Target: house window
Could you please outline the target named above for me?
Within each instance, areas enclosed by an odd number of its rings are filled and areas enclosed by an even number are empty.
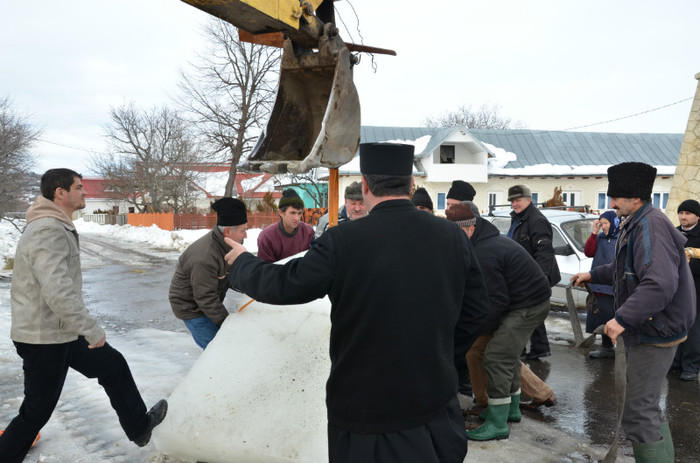
[[[446,204],[446,193],[439,193],[441,192],[437,193],[437,209],[440,210],[445,210]]]
[[[532,203],[534,203],[537,207],[539,200],[538,193],[536,192],[532,192],[531,195],[531,199]]]
[[[440,145],[440,164],[454,164],[455,160],[455,145]]]
[[[667,205],[669,194],[670,193],[658,193],[658,192],[652,194],[652,202],[654,207],[661,209],[665,209]]]
[[[580,192],[566,191],[568,192],[562,192],[562,198],[565,205],[571,207],[578,205],[581,201]]]
[[[597,209],[601,210],[605,210],[610,209],[610,198],[605,194],[607,193],[601,193],[599,192],[597,196]]]

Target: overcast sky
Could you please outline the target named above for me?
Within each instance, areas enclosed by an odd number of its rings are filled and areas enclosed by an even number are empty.
[[[693,76],[700,71],[698,43],[699,0],[537,1],[414,1],[342,0],[335,5],[344,24],[337,20],[344,40],[397,50],[397,57],[375,55],[376,73],[370,55],[364,55],[354,74],[361,100],[363,125],[421,126],[427,116],[437,116],[465,105],[499,104],[502,115],[524,122],[531,130],[564,130],[619,118],[685,100],[667,108],[615,122],[579,129],[585,131],[683,133],[698,82]],[[36,145],[38,173],[53,167],[69,167],[89,175],[88,151],[105,151],[104,126],[109,120],[109,107],[132,101],[144,108],[170,103],[177,90],[178,74],[204,45],[200,31],[209,16],[178,0],[38,0],[5,2],[0,9],[0,97],[10,96],[14,109],[43,131],[42,142]]]

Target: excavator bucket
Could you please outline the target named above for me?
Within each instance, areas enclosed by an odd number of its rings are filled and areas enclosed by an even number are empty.
[[[317,52],[297,45],[289,39],[285,39],[277,94],[269,120],[256,145],[243,167],[248,170],[272,173],[304,173],[315,167],[336,168],[352,160],[356,153],[360,142],[360,107],[358,94],[352,79],[353,57],[344,43],[329,27],[320,39]]]

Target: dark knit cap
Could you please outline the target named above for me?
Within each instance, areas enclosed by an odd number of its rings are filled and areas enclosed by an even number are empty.
[[[465,204],[455,204],[445,211],[446,218],[461,227],[467,227],[472,226],[476,224],[476,218],[470,206]]]
[[[413,171],[414,150],[414,146],[410,145],[393,143],[364,143],[360,145],[360,170],[362,174],[375,175],[402,176],[411,176]]]
[[[363,200],[362,190],[362,186],[361,182],[356,181],[349,184],[346,188],[344,194],[344,198],[348,200]]]
[[[448,192],[446,198],[449,199],[455,199],[461,201],[472,201],[476,193],[476,192],[472,185],[467,182],[459,180],[452,181],[451,187]]]
[[[639,198],[643,200],[650,200],[657,169],[647,164],[639,162],[626,162],[620,164],[614,165],[608,168],[608,185],[607,196],[614,198]]]
[[[247,223],[246,205],[239,199],[228,197],[224,197],[214,202],[211,207],[217,214],[217,225],[222,226],[234,226]]]
[[[532,197],[531,190],[527,186],[523,185],[516,185],[508,188],[508,195],[507,200],[510,201],[522,197]]]
[[[282,197],[279,202],[278,209],[284,209],[291,206],[297,209],[303,209],[304,205],[303,201],[296,191],[292,189],[287,189],[282,192]]]
[[[677,211],[678,213],[682,211],[689,212],[696,215],[700,217],[700,204],[697,200],[689,199],[682,202],[678,207]]]
[[[427,208],[433,211],[433,203],[426,189],[421,187],[416,189],[411,198],[411,202],[417,207],[419,206]]]

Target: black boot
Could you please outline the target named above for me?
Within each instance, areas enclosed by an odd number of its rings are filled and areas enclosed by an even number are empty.
[[[148,424],[144,433],[133,441],[137,446],[142,447],[148,444],[151,438],[152,430],[163,421],[167,413],[168,405],[166,400],[162,399],[155,404],[147,413]]]

